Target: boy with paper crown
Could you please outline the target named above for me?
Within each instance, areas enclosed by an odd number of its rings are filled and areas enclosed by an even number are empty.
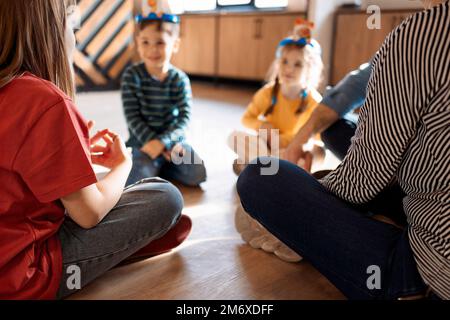
[[[143,1],[142,14],[136,17],[137,31],[136,41],[139,55],[142,61],[128,68],[125,72],[122,79],[122,99],[125,116],[128,125],[130,136],[127,145],[133,149],[133,167],[128,181],[129,185],[148,177],[159,176],[176,180],[188,186],[197,186],[206,180],[206,170],[202,160],[186,142],[184,132],[189,121],[192,104],[192,95],[190,81],[185,73],[170,64],[171,56],[178,51],[180,41],[179,36],[179,17],[173,14],[170,4],[175,2],[149,0]]]

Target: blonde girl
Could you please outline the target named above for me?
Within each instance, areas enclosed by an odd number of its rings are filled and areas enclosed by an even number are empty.
[[[307,37],[299,37],[305,34],[305,29],[310,30],[312,24],[303,20],[298,20],[294,35],[281,41],[277,53],[277,58],[271,71],[270,82],[256,93],[242,118],[243,125],[257,134],[257,136],[251,133],[235,132],[229,137],[229,146],[239,155],[234,167],[238,172],[250,161],[260,156],[279,156],[279,151],[287,147],[297,132],[307,121],[313,111],[321,100],[321,96],[316,90],[320,82],[323,68],[319,44],[310,38],[310,31]],[[306,169],[311,170],[311,162],[302,164]]]

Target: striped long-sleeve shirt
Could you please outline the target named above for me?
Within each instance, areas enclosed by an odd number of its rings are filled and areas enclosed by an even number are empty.
[[[184,138],[184,131],[189,121],[192,103],[192,94],[189,77],[183,72],[172,66],[169,69],[167,78],[162,82],[150,75],[147,71],[144,63],[139,63],[128,68],[123,74],[121,87],[123,108],[130,135],[127,145],[130,146],[140,148],[148,142],[155,139],[161,140],[169,151],[177,142],[181,142]]]
[[[367,99],[360,114],[359,125],[348,154],[339,167],[321,181],[326,188],[343,199],[358,204],[367,202],[373,198],[393,180],[397,179],[407,196],[403,200],[404,210],[407,216],[409,238],[421,276],[436,294],[445,299],[450,299],[450,13],[450,5],[448,1],[429,10],[415,14],[404,22],[390,34],[374,60],[374,68],[369,83]]]

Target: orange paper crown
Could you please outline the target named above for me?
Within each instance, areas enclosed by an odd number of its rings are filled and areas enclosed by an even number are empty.
[[[312,38],[312,31],[315,26],[314,22],[301,18],[298,18],[295,23],[294,32],[294,36],[301,39],[302,38],[306,38],[309,42]]]

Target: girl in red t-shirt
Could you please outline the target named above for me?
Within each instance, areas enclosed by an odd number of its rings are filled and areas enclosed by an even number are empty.
[[[150,256],[169,250],[182,242],[190,231],[191,221],[181,214],[183,203],[179,190],[162,179],[148,179],[124,189],[132,162],[121,137],[107,129],[90,137],[88,132],[93,123],[87,124],[73,104],[74,88],[70,62],[75,41],[67,16],[67,5],[61,0],[17,0],[13,1],[0,1],[0,112],[0,273],[0,299],[43,299],[62,298],[76,291],[125,259]],[[93,163],[107,167],[111,171],[98,182],[92,167]]]

